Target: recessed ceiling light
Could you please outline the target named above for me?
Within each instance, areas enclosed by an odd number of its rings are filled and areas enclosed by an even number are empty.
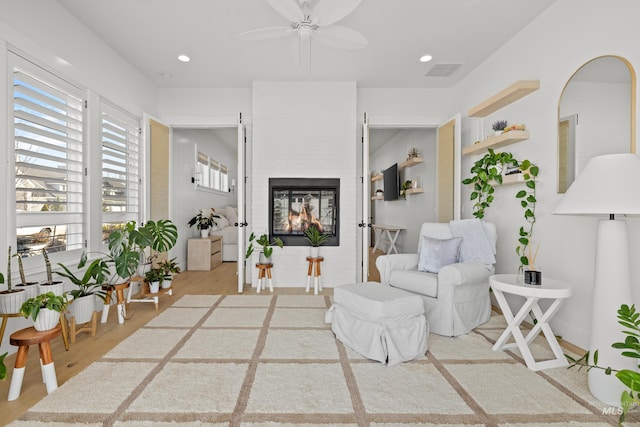
[[[428,62],[432,60],[432,56],[430,55],[422,55],[424,56],[420,57],[420,62]]]
[[[191,60],[190,57],[184,54],[182,54],[178,56],[178,60],[182,62],[189,62]]]

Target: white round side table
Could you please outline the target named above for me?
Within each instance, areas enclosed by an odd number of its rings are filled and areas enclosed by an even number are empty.
[[[566,299],[570,297],[572,292],[569,284],[549,277],[543,277],[542,285],[529,285],[519,282],[516,274],[501,274],[490,276],[489,282],[498,303],[508,324],[506,329],[498,339],[492,348],[495,351],[516,347],[520,350],[528,368],[535,371],[569,365],[549,324],[551,320]],[[555,356],[555,359],[540,361],[535,361],[529,346],[538,335],[544,331],[544,335]],[[518,295],[527,299],[515,316],[514,316],[504,294]],[[525,337],[520,328],[521,323],[525,320],[530,311],[534,313],[537,322]],[[548,299],[553,300],[547,311],[543,312],[538,303],[540,299]],[[508,339],[513,336],[516,342],[507,344]]]

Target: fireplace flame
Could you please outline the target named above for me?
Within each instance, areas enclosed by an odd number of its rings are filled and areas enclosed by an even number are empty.
[[[285,228],[287,232],[298,232],[302,231],[303,232],[307,229],[312,225],[315,225],[320,232],[324,231],[323,227],[321,223],[315,215],[308,212],[306,206],[303,206],[302,210],[299,212],[291,209],[288,216],[286,220]]]

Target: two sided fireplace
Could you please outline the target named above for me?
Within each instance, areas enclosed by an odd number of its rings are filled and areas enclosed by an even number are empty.
[[[271,238],[279,237],[288,246],[303,246],[309,244],[304,236],[304,231],[313,224],[323,233],[330,236],[325,245],[330,246],[339,246],[339,197],[340,179],[326,178],[269,178],[269,233]]]

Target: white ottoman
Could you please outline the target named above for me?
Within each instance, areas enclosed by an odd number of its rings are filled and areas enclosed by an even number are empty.
[[[337,338],[346,345],[365,357],[385,363],[390,366],[425,355],[427,348],[428,325],[424,313],[424,306],[420,296],[375,282],[367,282],[334,287],[334,303],[327,313],[326,318]]]

